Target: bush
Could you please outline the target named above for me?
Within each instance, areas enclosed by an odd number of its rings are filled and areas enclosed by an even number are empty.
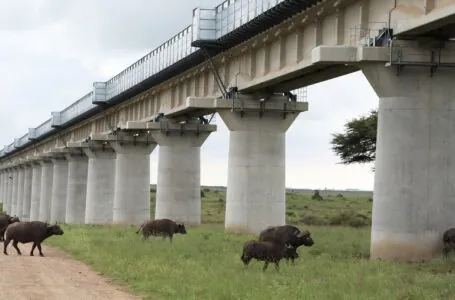
[[[314,193],[311,198],[314,200],[318,200],[319,201],[323,200],[323,198],[320,194],[319,190],[315,190]]]
[[[330,218],[329,225],[342,226],[359,227],[370,226],[371,224],[371,220],[369,217],[351,210],[346,210]]]
[[[323,225],[327,225],[327,223],[324,219],[317,216],[311,215],[306,215],[308,216],[303,216],[300,220],[300,222],[306,225],[319,225],[319,226]]]

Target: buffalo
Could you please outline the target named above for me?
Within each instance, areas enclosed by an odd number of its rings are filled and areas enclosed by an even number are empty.
[[[282,246],[290,246],[296,249],[300,246],[303,245],[310,247],[314,244],[314,242],[309,231],[300,231],[297,227],[290,225],[284,225],[282,226],[270,226],[260,232],[259,237],[259,241],[266,241],[275,243]],[[291,258],[293,264],[295,259]],[[287,263],[290,258],[286,258]]]
[[[37,247],[39,251],[39,256],[44,256],[41,248],[41,244],[44,240],[53,235],[63,235],[63,231],[57,224],[53,225],[44,222],[38,221],[28,221],[26,222],[17,222],[12,224],[8,226],[5,232],[4,250],[4,254],[8,255],[7,251],[7,247],[11,241],[13,241],[12,245],[16,250],[19,255],[21,255],[21,251],[18,247],[18,243],[27,243],[34,242],[29,256],[33,256],[34,249]]]
[[[279,261],[283,258],[290,258],[294,259],[299,257],[295,247],[288,246],[284,246],[271,242],[250,240],[245,242],[243,248],[243,252],[241,256],[241,259],[246,267],[253,258],[259,261],[264,261],[263,272],[267,269],[269,263],[274,263],[277,271],[279,271]]]
[[[443,240],[443,255],[446,256],[447,256],[450,251],[455,250],[455,228],[450,228],[444,232],[442,240]]]
[[[18,217],[16,216],[11,216],[5,213],[1,213],[0,216],[0,241],[3,241],[4,239],[4,233],[7,227],[11,224],[20,221]]]
[[[187,232],[184,224],[179,224],[169,219],[155,219],[157,220],[144,221],[139,228],[136,233],[137,235],[142,229],[143,239],[144,240],[151,236],[162,236],[164,240],[167,236],[172,243],[172,240],[174,234],[178,233],[182,234],[186,234]]]

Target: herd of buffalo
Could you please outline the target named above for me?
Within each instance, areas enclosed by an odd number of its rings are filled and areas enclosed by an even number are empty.
[[[300,231],[297,227],[290,225],[285,225],[281,226],[270,226],[259,233],[259,240],[249,240],[244,243],[241,259],[246,267],[253,258],[260,261],[264,261],[263,272],[267,269],[269,263],[274,263],[277,271],[279,270],[279,263],[281,259],[291,260],[294,264],[294,259],[298,258],[297,248],[302,245],[310,247],[315,243],[308,231]],[[136,232],[137,234],[142,230],[144,240],[152,236],[160,236],[164,239],[168,237],[172,243],[173,234],[187,234],[184,224],[179,224],[169,219],[158,219],[144,222]]]
[[[269,263],[274,263],[277,271],[279,271],[279,263],[283,258],[294,263],[294,260],[299,257],[297,250],[301,245],[311,247],[314,243],[309,231],[302,231],[297,227],[290,225],[285,225],[281,226],[270,226],[260,232],[258,240],[249,240],[244,243],[241,260],[246,268],[252,259],[260,261],[264,261],[263,272],[267,269]],[[40,256],[44,256],[42,252],[41,244],[44,240],[53,235],[63,235],[63,231],[57,224],[51,225],[45,222],[37,221],[20,221],[18,217],[9,215],[5,213],[0,213],[0,238],[4,243],[4,254],[8,256],[7,249],[10,241],[20,256],[21,252],[18,247],[18,243],[27,243],[34,242],[29,256],[33,256],[34,249],[38,248]],[[168,219],[156,219],[142,223],[136,233],[142,232],[144,240],[152,236],[160,236],[164,239],[168,238],[172,242],[173,234],[186,234],[187,232],[184,224],[180,224]],[[450,251],[455,250],[455,228],[451,228],[443,233],[443,254],[446,256]]]

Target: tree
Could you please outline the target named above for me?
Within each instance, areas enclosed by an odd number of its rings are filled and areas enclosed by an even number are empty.
[[[372,110],[368,115],[353,119],[349,121],[345,124],[345,131],[342,133],[338,133],[332,134],[332,138],[331,142],[332,148],[336,155],[340,157],[342,164],[362,163],[375,162],[377,129],[377,110]]]

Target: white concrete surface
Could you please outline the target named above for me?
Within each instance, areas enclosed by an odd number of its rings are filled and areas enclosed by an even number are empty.
[[[41,181],[40,194],[39,211],[39,215],[38,220],[45,222],[50,222],[51,212],[52,189],[53,181],[53,163],[49,160],[41,160]]]
[[[30,208],[31,202],[32,180],[32,168],[30,164],[28,164],[24,166],[24,186],[22,206],[22,211],[21,218],[20,216],[21,221],[29,221],[30,219]]]
[[[69,224],[84,224],[85,220],[86,199],[87,189],[88,163],[88,157],[84,154],[80,155],[67,155],[66,157],[68,161],[68,181],[67,190],[66,213],[65,222]]]
[[[5,174],[4,170],[0,170],[0,203],[3,203],[3,199],[4,199],[3,195],[5,186],[4,185],[4,176],[5,178],[4,172]]]
[[[150,219],[150,154],[156,146],[156,144],[126,143],[110,142],[116,153],[115,178],[115,189],[113,207],[113,223],[120,224],[140,224],[146,220]]]
[[[17,215],[17,211],[18,185],[18,168],[16,167],[17,168],[13,168],[12,177],[12,183],[11,202],[11,214],[12,216]]]
[[[64,158],[61,157],[52,159],[53,165],[53,178],[52,189],[51,206],[50,223],[53,224],[56,222],[61,223],[65,222],[66,211],[67,193],[68,171],[68,161]]]
[[[36,163],[32,164],[32,185],[31,194],[30,215],[30,219],[31,221],[35,221],[39,220],[40,201],[41,189],[41,176],[42,172],[40,163]]]
[[[454,158],[455,148],[454,130],[455,126],[455,93],[452,69],[438,69],[433,77],[429,77],[429,68],[405,68],[398,77],[395,68],[385,68],[381,65],[364,66],[363,72],[380,98],[377,144],[371,244],[371,257],[392,260],[416,261],[429,259],[441,254],[443,232],[450,227],[455,227],[455,162]]]
[[[18,177],[17,196],[17,202],[15,214],[20,218],[21,218],[22,214],[23,195],[24,193],[24,165],[22,165],[18,167]]]
[[[225,225],[226,231],[241,232],[250,232],[257,233],[268,226],[285,225],[285,132],[299,114],[289,114],[284,120],[282,114],[275,112],[267,112],[260,118],[257,112],[247,113],[241,118],[238,112],[233,113],[228,110],[218,112],[230,131],[228,162],[228,174]]]
[[[187,224],[197,225],[201,223],[200,173],[200,148],[209,135],[209,133],[202,132],[197,137],[194,132],[185,132],[181,137],[179,132],[173,132],[168,136],[164,133],[158,131],[151,134],[159,145],[159,153],[156,200],[155,219],[167,218]]]
[[[114,151],[107,147],[104,151],[95,149],[84,149],[85,154],[89,157],[88,162],[87,188],[86,199],[85,224],[111,224],[113,219],[113,207],[115,175],[115,160],[116,156]]]
[[[10,168],[8,171],[7,194],[7,201],[6,210],[9,215],[11,215],[12,205],[12,190],[13,184],[12,175],[12,171]]]

